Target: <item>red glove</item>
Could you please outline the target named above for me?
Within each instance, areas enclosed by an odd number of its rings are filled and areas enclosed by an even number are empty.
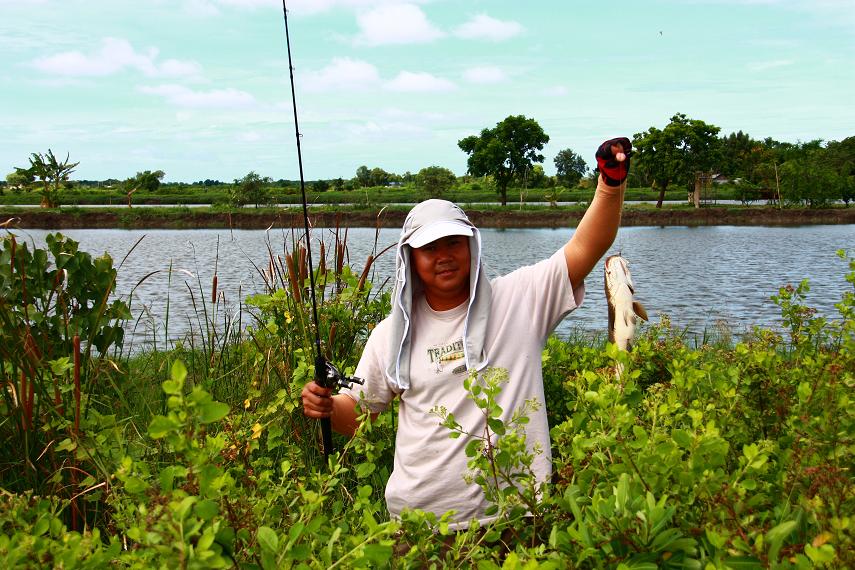
[[[595,154],[598,168],[608,186],[618,186],[625,181],[629,170],[630,162],[630,157],[632,153],[632,145],[629,139],[625,137],[620,137],[606,141],[600,145]],[[621,161],[616,154],[617,149],[612,147],[619,147],[623,149],[624,158]]]

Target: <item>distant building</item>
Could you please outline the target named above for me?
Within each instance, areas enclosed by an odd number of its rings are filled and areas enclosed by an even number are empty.
[[[712,183],[717,185],[730,184],[740,184],[743,180],[742,178],[738,178],[730,179],[726,175],[718,173],[719,174],[713,174],[711,179]]]

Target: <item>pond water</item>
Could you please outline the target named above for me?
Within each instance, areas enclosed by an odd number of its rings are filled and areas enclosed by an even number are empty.
[[[779,309],[768,299],[783,285],[809,278],[812,288],[807,302],[828,316],[837,317],[835,305],[849,285],[845,280],[847,265],[834,254],[840,248],[851,250],[855,241],[855,225],[830,225],[822,226],[778,227],[715,226],[705,227],[622,227],[610,253],[620,253],[629,261],[638,299],[644,304],[653,323],[663,314],[668,315],[675,326],[695,335],[726,329],[739,336],[755,325],[776,328],[781,326]],[[117,294],[130,301],[136,319],[130,349],[184,337],[192,329],[198,330],[202,295],[209,299],[214,270],[230,307],[225,316],[238,319],[245,297],[264,290],[259,268],[268,266],[268,250],[283,257],[293,239],[290,230],[98,230],[67,230],[63,233],[80,242],[80,248],[96,256],[106,251],[113,256],[116,266],[128,255],[118,273]],[[483,229],[484,259],[489,274],[496,276],[547,257],[566,242],[573,230],[539,229]],[[608,324],[601,261],[586,280],[587,294],[585,303],[559,326],[558,333],[565,336],[576,331],[603,335]],[[369,253],[397,242],[398,229],[350,228],[347,237],[349,263],[360,273]],[[379,286],[393,274],[394,248],[377,258],[372,281]],[[15,232],[41,246],[48,230]],[[312,238],[333,242],[330,229],[315,229]],[[318,255],[317,240],[312,249]]]

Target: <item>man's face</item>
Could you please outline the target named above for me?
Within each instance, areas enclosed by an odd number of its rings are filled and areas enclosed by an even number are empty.
[[[416,272],[424,283],[425,293],[430,306],[435,310],[447,310],[458,306],[469,297],[470,258],[469,241],[468,237],[452,235],[441,238],[422,247],[412,249],[411,261]]]

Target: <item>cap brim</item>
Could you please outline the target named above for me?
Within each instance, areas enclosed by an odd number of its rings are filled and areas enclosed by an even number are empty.
[[[470,237],[474,235],[472,227],[459,222],[446,220],[432,223],[422,227],[415,231],[412,236],[406,240],[407,244],[414,248],[420,248],[438,239],[453,235],[457,235]]]

